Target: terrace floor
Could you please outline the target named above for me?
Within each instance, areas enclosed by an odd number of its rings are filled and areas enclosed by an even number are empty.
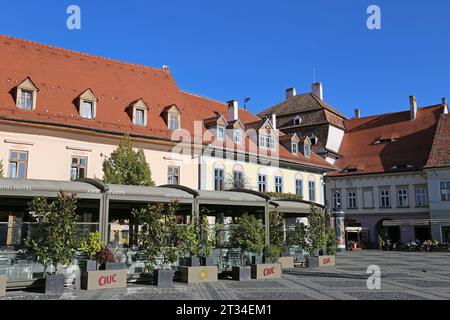
[[[81,291],[69,289],[60,297],[50,297],[43,294],[23,291],[8,292],[4,300],[27,299],[35,300],[48,299],[81,300],[196,300],[333,300],[412,300],[435,299],[450,299],[450,253],[429,253],[387,252],[371,251],[365,251],[340,253],[337,257],[337,266],[313,270],[298,268],[283,271],[282,280],[267,280],[244,282],[237,282],[229,280],[221,280],[215,283],[189,284],[175,283],[172,288],[161,289],[151,285],[139,284],[129,284],[126,289],[115,289],[100,291]],[[381,290],[368,290],[367,285],[368,276],[367,267],[371,265],[378,265],[381,270]]]

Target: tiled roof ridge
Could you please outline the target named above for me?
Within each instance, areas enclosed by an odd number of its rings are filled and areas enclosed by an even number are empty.
[[[226,106],[227,104],[224,102],[214,98],[209,97],[199,94],[188,91],[180,88],[180,92],[186,94],[194,96],[200,98],[205,99],[218,103],[222,104]],[[241,108],[240,108],[238,109],[243,109]]]
[[[131,62],[127,62],[116,59],[104,57],[92,54],[82,52],[74,50],[67,49],[52,45],[45,44],[33,41],[2,34],[0,34],[0,39],[7,40],[11,40],[16,42],[35,46],[40,47],[47,49],[59,51],[63,53],[67,53],[69,54],[76,55],[88,58],[117,64],[122,65],[141,68],[146,69],[153,71],[166,72],[170,73],[169,69],[166,71],[161,68],[153,67]]]
[[[315,93],[309,92],[311,93],[306,93],[312,96],[320,106],[333,113],[340,117],[344,118],[345,120],[348,119],[346,116],[338,111],[333,107],[324,101],[314,94]]]
[[[450,117],[450,114],[448,114],[442,113],[439,118],[438,124],[436,128],[435,135],[433,139],[432,145],[426,165],[423,167],[427,168],[440,167],[438,164],[437,166],[433,163],[434,157],[440,152],[436,149],[438,144],[438,143],[441,138],[442,132],[445,128],[446,123],[445,122],[445,121],[449,121]]]
[[[354,121],[364,119],[373,118],[383,116],[399,114],[404,113],[408,113],[411,111],[409,110],[405,110],[403,111],[389,112],[385,113],[370,115],[362,117],[356,118],[347,119],[346,122],[350,121]],[[422,111],[421,110],[433,108],[440,107],[443,105],[441,104],[434,104],[436,105],[431,105],[422,107],[418,107],[418,111]]]

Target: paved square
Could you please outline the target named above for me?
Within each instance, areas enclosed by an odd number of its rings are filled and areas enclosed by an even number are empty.
[[[221,280],[215,283],[193,284],[189,285],[177,283],[171,288],[161,289],[149,285],[139,284],[129,284],[128,289],[116,289],[105,291],[77,291],[69,289],[57,299],[74,300],[91,300],[95,299],[118,300],[200,300],[208,299],[219,300],[313,300],[317,299],[326,300],[340,299],[351,300],[413,300],[436,299],[450,299],[450,253],[413,253],[393,252],[362,251],[358,252],[346,252],[337,256],[337,266],[315,270],[300,268],[284,271],[282,280],[267,280],[244,282],[234,282],[230,280]],[[366,284],[368,276],[367,267],[371,265],[378,265],[381,269],[381,290],[368,290]],[[7,292],[6,300],[15,299],[55,299],[41,294],[21,291]]]

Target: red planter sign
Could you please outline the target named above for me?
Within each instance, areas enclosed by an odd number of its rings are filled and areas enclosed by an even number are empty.
[[[257,265],[252,265],[252,278],[255,279],[277,279],[281,278],[281,264],[259,264]]]
[[[319,256],[319,265],[320,267],[335,266],[336,262],[335,260],[335,256]]]
[[[82,280],[82,289],[91,290],[101,289],[120,288],[125,288],[127,281],[127,270],[112,270],[108,271],[100,270],[98,271],[92,271],[83,273]]]

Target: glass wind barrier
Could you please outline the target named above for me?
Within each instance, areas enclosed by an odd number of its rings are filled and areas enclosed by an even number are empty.
[[[0,274],[7,277],[8,282],[29,281],[42,277],[44,272],[44,266],[40,263],[36,262],[25,246],[24,240],[29,237],[32,238],[38,235],[41,231],[37,225],[33,223],[14,223],[2,222],[0,225]],[[98,231],[99,227],[98,223],[79,223],[78,226],[80,235],[85,238],[89,233]],[[69,278],[77,272],[76,268],[70,266],[59,269],[59,272],[65,273]],[[47,272],[51,271],[51,267],[48,267]],[[74,266],[77,264],[75,260]]]

